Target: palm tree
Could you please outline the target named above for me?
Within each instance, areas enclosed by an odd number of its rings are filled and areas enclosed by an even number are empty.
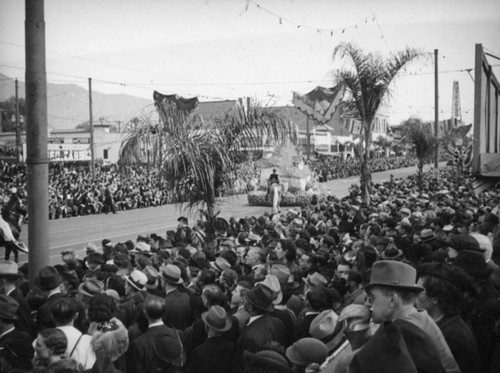
[[[433,159],[436,150],[438,146],[438,141],[432,132],[431,125],[424,123],[418,118],[413,117],[402,123],[402,128],[403,142],[412,146],[413,150],[418,161],[417,164],[417,178],[419,186],[421,186],[423,181],[423,169],[424,165]]]
[[[216,211],[216,197],[225,189],[230,189],[234,185],[236,166],[245,159],[245,150],[255,150],[267,143],[280,145],[295,134],[289,121],[278,115],[269,108],[256,105],[248,107],[238,106],[230,110],[214,121],[207,121],[193,113],[182,110],[173,105],[162,104],[157,106],[160,121],[156,124],[151,120],[147,120],[135,130],[131,129],[130,135],[122,144],[120,154],[120,162],[127,163],[140,161],[141,157],[140,149],[146,144],[153,147],[157,153],[159,169],[165,183],[164,187],[182,202],[187,202],[186,208],[191,211],[197,208],[206,220],[207,234],[207,242],[215,236],[215,222],[220,211]]]
[[[388,99],[390,86],[400,70],[413,60],[423,54],[415,49],[408,48],[395,54],[386,60],[375,54],[365,54],[362,50],[350,43],[344,43],[335,48],[333,54],[334,59],[347,57],[350,61],[349,68],[339,70],[337,74],[337,84],[344,84],[348,92],[346,107],[348,111],[352,112],[358,120],[362,122],[360,137],[360,153],[361,169],[360,184],[362,197],[365,203],[370,203],[371,170],[369,164],[370,157],[371,133],[376,114],[384,99]]]

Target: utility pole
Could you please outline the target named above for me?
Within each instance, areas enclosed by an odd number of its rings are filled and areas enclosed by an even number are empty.
[[[29,274],[29,281],[31,286],[35,286],[35,280],[41,268],[50,264],[48,209],[48,166],[49,162],[47,147],[47,90],[46,67],[44,7],[44,0],[25,0],[25,52],[26,70],[25,74],[27,119],[27,152],[26,156],[27,172],[27,187],[29,220],[28,227],[28,247],[30,248],[28,256]]]
[[[91,169],[92,181],[95,182],[95,164],[94,143],[94,133],[93,122],[92,101],[92,82],[91,78],[88,78],[89,86],[89,112],[90,134],[90,139],[91,161]]]
[[[310,143],[309,118],[310,117],[306,116],[306,144],[307,150],[306,148],[307,159],[309,162],[310,156]]]
[[[436,49],[434,50],[435,58],[435,136],[438,141],[439,139],[439,102],[438,79],[438,50]],[[436,149],[434,168],[438,169],[439,165],[439,142]]]

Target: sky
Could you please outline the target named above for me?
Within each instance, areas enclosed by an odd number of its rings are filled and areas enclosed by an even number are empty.
[[[392,84],[390,97],[383,109],[392,125],[414,116],[434,121],[434,50],[438,49],[439,87],[439,119],[449,119],[451,115],[453,81],[459,81],[462,116],[466,123],[471,123],[473,118],[475,44],[480,42],[488,53],[500,56],[500,1],[493,0],[45,0],[46,44],[46,66],[48,83],[77,84],[88,89],[88,77],[92,78],[92,89],[104,93],[123,93],[151,99],[153,91],[187,97],[198,96],[201,102],[251,97],[264,105],[292,105],[292,92],[306,93],[318,85],[329,87],[334,85],[334,73],[341,65],[332,58],[334,48],[344,42],[354,43],[368,53],[378,53],[386,57],[408,46],[421,49],[423,56],[406,67]],[[20,0],[0,0],[0,73],[24,81],[25,70],[24,39],[25,1]],[[489,58],[496,74],[500,77],[500,59]]]

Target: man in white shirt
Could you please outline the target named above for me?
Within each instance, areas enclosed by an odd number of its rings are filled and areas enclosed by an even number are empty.
[[[57,328],[63,331],[67,338],[68,342],[65,355],[72,358],[78,363],[79,370],[86,370],[92,368],[96,360],[95,354],[91,344],[91,336],[89,335],[83,334],[76,328],[72,325],[78,316],[77,308],[74,299],[70,298],[59,298],[52,306],[51,313]]]

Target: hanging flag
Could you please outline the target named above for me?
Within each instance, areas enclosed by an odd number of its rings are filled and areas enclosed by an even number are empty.
[[[296,92],[293,92],[293,105],[319,124],[324,124],[330,121],[333,115],[337,109],[343,97],[344,90],[342,85],[331,88],[326,88],[318,86],[310,92],[304,95],[302,95]]]

